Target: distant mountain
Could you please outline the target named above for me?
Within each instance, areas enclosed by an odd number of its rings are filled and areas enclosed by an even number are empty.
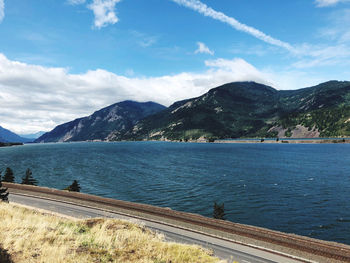
[[[40,132],[29,134],[19,134],[19,136],[26,138],[33,139],[33,140],[38,138],[47,132],[42,131],[38,131]]]
[[[138,121],[148,116],[156,113],[166,108],[165,106],[152,102],[141,103],[132,101],[123,101],[104,108],[87,117],[81,118],[75,120],[58,126],[51,131],[39,137],[35,142],[58,142],[77,141],[100,140],[107,140],[111,133],[121,136],[127,131],[131,129]]]
[[[115,140],[125,139],[130,140],[189,140],[206,139],[254,137],[317,137],[340,136],[350,136],[350,82],[331,81],[312,87],[298,90],[278,91],[271,87],[253,82],[240,82],[230,83],[213,89],[199,97],[177,102],[165,110],[150,116],[139,122],[130,130],[124,134],[117,133],[111,133],[109,138]]]
[[[12,132],[11,131],[0,126],[0,142],[20,143],[31,142],[32,140],[28,138],[24,138]]]

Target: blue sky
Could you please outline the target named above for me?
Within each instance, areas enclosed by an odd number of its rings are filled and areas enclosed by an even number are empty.
[[[33,132],[52,129],[55,125],[89,114],[100,108],[125,99],[132,99],[140,101],[153,100],[168,106],[176,100],[197,96],[216,86],[230,81],[253,80],[268,84],[278,89],[295,89],[314,85],[331,79],[349,80],[350,42],[350,0],[295,0],[291,1],[269,0],[200,0],[6,0],[0,0],[0,102],[3,106],[0,115],[0,125],[20,133]]]

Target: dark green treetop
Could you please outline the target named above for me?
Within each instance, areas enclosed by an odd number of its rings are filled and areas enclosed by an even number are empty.
[[[6,182],[14,183],[14,176],[13,172],[11,168],[7,167],[5,171],[4,178],[3,176],[3,181]]]
[[[81,187],[80,186],[77,180],[74,180],[72,184],[64,189],[65,190],[67,190],[73,192],[80,192]]]
[[[21,184],[32,185],[37,185],[38,183],[38,181],[37,180],[33,178],[32,173],[32,171],[28,168],[25,175],[22,179],[22,180]]]
[[[0,201],[3,201],[8,202],[8,197],[9,193],[7,192],[7,188],[2,187],[1,177],[0,180]]]
[[[215,201],[214,205],[213,210],[214,208],[213,213],[213,218],[223,220],[225,220],[224,203],[220,204],[222,205],[216,203]]]

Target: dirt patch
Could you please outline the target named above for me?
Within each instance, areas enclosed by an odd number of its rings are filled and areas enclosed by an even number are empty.
[[[320,134],[320,133],[316,127],[309,128],[301,125],[297,125],[292,129],[290,129],[291,137],[294,138],[319,138]],[[271,128],[270,128],[268,132],[275,132],[279,133],[276,135],[280,138],[284,138],[288,136],[285,135],[288,130],[288,128],[284,128],[281,126],[275,126]]]

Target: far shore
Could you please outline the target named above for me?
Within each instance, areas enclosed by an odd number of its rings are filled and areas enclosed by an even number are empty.
[[[222,144],[227,143],[246,144],[244,143],[253,144],[333,144],[346,143],[350,143],[350,138],[281,138],[277,139],[271,138],[252,138],[230,139],[219,139],[212,141],[206,140],[208,139],[202,139],[184,141],[178,140],[169,140],[165,139],[155,140],[140,140],[139,142],[170,142],[195,143],[218,143]],[[98,142],[107,143],[112,142],[138,142],[131,140],[112,141],[96,140],[86,140],[88,141],[56,142],[52,143],[65,143]],[[22,143],[8,143],[5,145],[0,144],[0,148],[2,146],[6,146],[23,145]],[[41,144],[40,142],[36,144]]]
[[[281,139],[236,139],[228,140],[230,139],[220,140],[215,140],[215,143],[257,143],[262,144],[260,143],[269,144],[301,144],[299,143],[308,144],[313,144],[317,143],[321,144],[328,143],[337,143],[335,144],[342,143],[350,143],[350,138],[342,139],[344,138],[291,138],[285,138]]]
[[[7,147],[16,146],[23,145],[23,143],[8,143],[0,142],[0,147]]]

